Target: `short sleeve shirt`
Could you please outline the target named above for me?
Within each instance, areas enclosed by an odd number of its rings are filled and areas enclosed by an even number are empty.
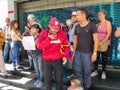
[[[20,36],[21,35],[19,31],[17,34],[14,30],[11,30],[10,34],[12,39],[12,41],[19,41],[13,36],[16,35]]]
[[[92,52],[93,48],[93,34],[96,33],[97,33],[97,29],[94,23],[90,22],[86,25],[87,26],[81,27],[80,24],[75,27],[75,33],[73,33],[77,36],[78,40],[77,42],[77,46],[76,50],[83,53],[88,53]]]

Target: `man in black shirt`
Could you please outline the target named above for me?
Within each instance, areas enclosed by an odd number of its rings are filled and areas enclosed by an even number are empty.
[[[82,8],[78,10],[77,11],[77,16],[76,14],[77,20],[78,20],[80,24],[79,24],[75,27],[74,46],[73,54],[74,58],[74,63],[75,75],[76,75],[78,79],[80,79],[82,87],[84,87],[86,89],[90,88],[91,84],[91,61],[95,61],[97,57],[98,41],[98,36],[97,29],[94,23],[88,21],[87,18],[87,10],[83,8]]]

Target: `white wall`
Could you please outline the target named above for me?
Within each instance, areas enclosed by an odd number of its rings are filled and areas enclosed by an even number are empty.
[[[14,13],[9,14],[8,12],[9,10],[13,10],[14,12],[14,1],[12,0],[0,0],[0,28],[3,28],[5,25],[5,18],[8,17],[12,20],[14,19]]]
[[[8,17],[12,20],[14,20],[14,12],[15,14],[14,7],[14,0],[7,0],[8,2],[8,11],[13,11],[13,13],[8,13]]]
[[[4,28],[3,27],[5,24],[5,20],[4,20],[8,15],[7,10],[8,12],[8,9],[7,0],[0,0],[0,19],[1,17],[0,22],[0,28]]]

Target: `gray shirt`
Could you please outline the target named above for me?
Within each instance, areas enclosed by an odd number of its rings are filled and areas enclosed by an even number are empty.
[[[80,23],[77,22],[75,23],[70,25],[70,28],[68,33],[69,35],[69,41],[72,42],[74,41],[74,37],[75,27]]]

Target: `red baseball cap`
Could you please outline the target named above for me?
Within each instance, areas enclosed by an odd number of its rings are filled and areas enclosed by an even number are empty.
[[[60,22],[56,19],[52,19],[51,18],[50,23],[49,25],[54,29],[60,29]]]

